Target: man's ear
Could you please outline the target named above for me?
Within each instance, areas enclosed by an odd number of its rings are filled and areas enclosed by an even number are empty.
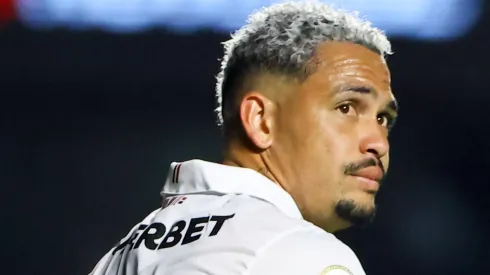
[[[274,121],[274,116],[275,106],[273,102],[262,94],[257,92],[252,92],[245,95],[241,100],[239,109],[241,122],[245,133],[250,141],[257,149],[262,150],[268,149],[272,144],[273,138],[272,129]]]

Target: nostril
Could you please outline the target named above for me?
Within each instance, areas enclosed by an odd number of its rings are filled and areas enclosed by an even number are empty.
[[[378,158],[380,157],[378,151],[375,149],[371,148],[367,150],[367,152],[372,154],[376,156]]]

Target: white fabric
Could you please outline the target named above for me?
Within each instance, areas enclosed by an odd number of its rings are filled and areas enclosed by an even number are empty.
[[[301,275],[308,274],[349,275],[365,275],[362,266],[352,250],[335,237],[303,219],[299,210],[291,196],[279,186],[262,175],[250,169],[234,167],[198,160],[192,160],[181,163],[172,163],[168,177],[161,193],[164,200],[163,207],[156,210],[133,228],[126,237],[100,260],[90,275],[201,275],[205,274],[220,275]]]

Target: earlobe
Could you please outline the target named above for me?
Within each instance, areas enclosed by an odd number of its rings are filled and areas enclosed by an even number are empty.
[[[240,118],[246,134],[251,143],[260,150],[264,150],[268,148],[272,145],[272,131],[273,117],[272,115],[274,106],[271,100],[259,93],[250,93],[243,98],[240,104]]]

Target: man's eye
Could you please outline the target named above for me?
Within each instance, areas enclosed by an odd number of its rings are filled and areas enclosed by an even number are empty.
[[[391,115],[384,113],[377,115],[377,120],[378,124],[382,126],[387,128],[391,128],[393,123],[393,119]]]
[[[351,115],[355,114],[355,111],[351,104],[343,104],[339,106],[338,105],[337,110],[338,110],[343,114],[347,115]]]

